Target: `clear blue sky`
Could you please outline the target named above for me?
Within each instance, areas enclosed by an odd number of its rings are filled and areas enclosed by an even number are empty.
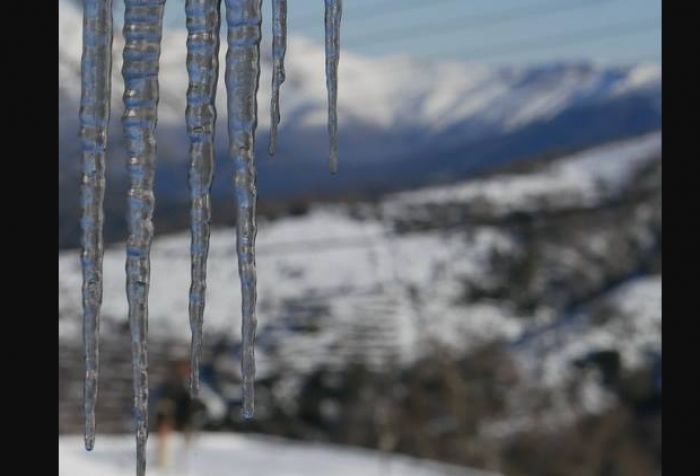
[[[659,60],[661,48],[661,0],[345,0],[341,41],[344,49],[373,56],[408,53],[418,56],[463,59],[495,64],[540,62],[564,59],[592,59],[605,62],[629,62],[641,60]],[[321,42],[323,38],[323,0],[289,0],[289,34],[300,34]],[[169,0],[166,4],[166,26],[184,26],[184,0]],[[270,0],[264,0],[266,36],[270,34]],[[115,2],[115,18],[119,23],[123,14],[123,2]]]

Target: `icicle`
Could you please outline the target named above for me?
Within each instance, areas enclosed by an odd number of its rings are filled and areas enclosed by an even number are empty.
[[[272,98],[271,96],[271,123],[269,149],[268,150],[270,155],[274,155],[276,151],[277,133],[278,125],[280,121],[279,102],[280,85],[285,81],[284,56],[285,58],[287,39],[287,0],[273,0],[272,10],[273,52]]]
[[[340,51],[340,26],[342,14],[342,0],[325,0],[325,41],[326,63],[326,82],[328,93],[328,129],[330,140],[329,169],[332,174],[336,174],[338,167],[337,113],[337,76]]]
[[[150,249],[153,233],[152,219],[154,204],[153,186],[155,170],[156,146],[154,135],[157,121],[158,87],[158,76],[164,0],[125,0],[124,44],[122,74],[125,81],[123,126],[126,139],[130,185],[128,196],[128,230],[126,269],[127,279],[126,286],[129,308],[129,322],[131,331],[134,386],[134,405],[136,424],[137,458],[137,476],[145,475],[146,459],[146,442],[148,434],[148,379],[147,360],[148,294],[150,278]]]
[[[112,0],[85,0],[84,5],[83,36],[83,48],[81,68],[81,94],[80,117],[82,148],[82,177],[81,194],[82,216],[82,250],[81,261],[83,277],[82,292],[83,318],[83,335],[85,359],[84,402],[85,425],[84,439],[86,450],[93,450],[95,438],[95,408],[97,397],[99,362],[99,317],[103,291],[102,278],[103,244],[102,230],[103,226],[103,203],[105,183],[105,160],[107,140],[107,130],[110,114],[112,47]]]
[[[254,378],[255,374],[254,345],[256,322],[255,308],[256,300],[255,237],[256,177],[254,159],[255,132],[257,124],[257,94],[260,73],[261,9],[262,0],[226,0],[228,33],[228,48],[226,60],[226,78],[228,115],[229,153],[234,162],[234,185],[237,202],[237,251],[242,300],[242,357],[241,366],[243,385],[243,417],[252,418],[254,410]]]
[[[187,93],[186,121],[191,143],[190,148],[191,163],[189,177],[192,204],[191,209],[191,284],[189,298],[189,316],[192,335],[191,354],[191,395],[197,397],[199,390],[199,365],[202,347],[203,317],[205,303],[207,258],[209,247],[211,210],[210,205],[210,192],[213,175],[215,142],[214,138],[216,118],[215,100],[218,77],[218,63],[220,16],[220,0],[187,0],[185,8],[188,33],[187,48],[187,67],[189,75],[189,87]]]

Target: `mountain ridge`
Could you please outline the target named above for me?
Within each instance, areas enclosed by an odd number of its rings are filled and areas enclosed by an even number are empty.
[[[259,120],[257,151],[259,201],[288,201],[310,195],[328,198],[370,192],[379,194],[439,181],[458,180],[493,167],[546,154],[556,150],[575,150],[659,129],[661,116],[660,73],[659,65],[644,63],[622,66],[606,66],[584,61],[562,61],[539,65],[494,67],[446,60],[423,60],[402,56],[376,59],[343,52],[339,82],[340,174],[331,178],[326,171],[327,137],[323,46],[291,35],[286,60],[287,80],[281,88],[281,121],[276,158],[267,157],[271,65],[269,44],[264,41],[261,49],[262,69],[258,98]],[[160,210],[171,210],[188,202],[187,176],[189,143],[184,120],[187,74],[185,66],[185,28],[164,30],[161,59],[156,190]],[[59,208],[64,228],[62,244],[75,243],[77,227],[64,224],[78,221],[80,157],[78,113],[80,90],[81,12],[71,3],[59,2]],[[122,32],[115,29],[111,120],[109,132],[107,206],[123,215],[125,207],[126,161],[120,124],[122,83],[121,70]],[[221,80],[218,93],[217,156],[213,195],[216,200],[232,200],[231,186],[232,166],[227,156],[225,91]],[[223,77],[225,41],[220,50],[220,77]]]

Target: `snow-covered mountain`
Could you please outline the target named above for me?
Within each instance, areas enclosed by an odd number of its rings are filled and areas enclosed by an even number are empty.
[[[287,81],[282,87],[281,106],[282,117],[278,157],[270,160],[266,153],[271,71],[269,38],[263,44],[263,61],[259,95],[259,199],[265,200],[302,195],[325,195],[352,190],[387,191],[446,177],[463,177],[476,170],[548,152],[569,150],[657,129],[660,123],[660,68],[654,64],[619,66],[562,62],[524,67],[494,67],[441,60],[427,61],[409,57],[369,58],[344,52],[340,68],[339,107],[340,133],[340,175],[331,178],[326,171],[326,102],[323,47],[291,33],[286,61]],[[185,66],[186,30],[166,29],[162,44],[158,138],[158,176],[156,184],[160,204],[187,201],[188,142],[184,120],[187,74]],[[80,93],[81,13],[73,3],[61,2],[59,12],[59,114],[62,210],[73,210],[77,207],[76,184],[79,165],[78,106]],[[121,189],[116,185],[125,173],[120,121],[122,89],[121,66],[122,34],[115,30],[109,170],[108,193]],[[221,81],[217,101],[219,154],[214,193],[228,192],[232,170],[225,153],[226,133],[225,90]],[[124,205],[120,194],[113,199],[116,209]],[[220,50],[222,74],[226,49],[225,43]]]
[[[270,344],[295,371],[303,373],[319,365],[342,365],[359,347],[368,362],[380,364],[389,357],[408,363],[421,356],[427,339],[467,352],[471,347],[493,340],[536,342],[531,333],[550,335],[548,327],[570,304],[590,300],[612,283],[623,282],[632,290],[638,282],[651,297],[660,292],[659,277],[636,281],[638,263],[655,249],[654,229],[657,210],[655,204],[628,191],[643,169],[660,162],[660,134],[654,134],[561,159],[533,173],[505,176],[389,196],[377,205],[315,207],[307,215],[260,222],[258,237],[259,371],[262,376],[277,364],[268,358],[266,344]],[[151,255],[150,333],[153,338],[188,342],[189,232],[155,238]],[[206,328],[209,337],[229,334],[240,325],[240,301],[235,252],[235,232],[221,229],[213,231],[208,269]],[[66,251],[59,255],[59,329],[62,340],[79,342],[81,271],[78,251]],[[106,249],[104,267],[103,327],[117,333],[126,323],[127,304],[124,294],[124,249],[122,245]],[[561,244],[553,235],[530,239],[509,220],[525,214],[559,220],[585,212],[606,217],[602,224],[590,217],[580,232],[572,225],[558,233],[571,233]],[[637,323],[644,346],[658,338],[660,311],[658,298],[653,298],[644,311],[632,310],[629,315],[649,313],[652,317],[626,323],[627,343],[631,343]],[[522,293],[528,298],[519,297],[517,265],[536,250],[539,262]],[[631,197],[641,202],[611,223],[605,207]],[[614,307],[645,304],[620,298],[628,294],[610,293]],[[579,347],[571,353],[581,356],[590,349],[581,344],[585,332],[577,330]],[[624,351],[632,366],[643,344]],[[360,327],[375,328],[371,336],[355,339]],[[489,299],[501,287],[511,296]],[[571,279],[577,285],[559,289]],[[606,262],[610,252],[615,254],[614,262]],[[429,327],[421,320],[431,315]],[[529,306],[526,300],[536,300],[536,307]],[[622,320],[611,322],[614,331]],[[590,341],[593,348],[603,341]]]
[[[315,394],[304,386],[325,370],[341,373],[359,362],[377,372],[413,368],[440,349],[455,358],[471,359],[479,349],[496,344],[516,365],[519,383],[506,386],[507,411],[499,418],[484,417],[482,434],[496,439],[537,427],[558,428],[586,415],[599,415],[613,407],[618,397],[601,376],[607,371],[628,374],[653,367],[661,358],[661,134],[653,133],[554,160],[532,163],[519,171],[388,195],[376,202],[312,206],[305,214],[260,220],[257,245],[258,291],[256,350],[258,422],[273,422],[276,409],[295,407],[303,397]],[[149,326],[152,383],[163,378],[167,358],[187,356],[190,334],[187,314],[190,273],[189,232],[155,236],[152,248]],[[240,293],[233,228],[218,228],[212,232],[205,317],[205,349],[221,383],[211,400],[238,413],[239,361],[231,352],[240,335]],[[101,426],[126,431],[132,422],[116,411],[131,405],[130,356],[124,353],[129,341],[124,279],[124,243],[107,247],[104,259],[104,296],[101,321],[103,378]],[[82,393],[80,269],[79,251],[67,250],[59,255],[59,333],[62,367],[62,428],[82,428],[76,413]],[[616,363],[605,371],[594,368],[596,355],[611,356]],[[546,412],[542,413],[543,392],[547,394]]]

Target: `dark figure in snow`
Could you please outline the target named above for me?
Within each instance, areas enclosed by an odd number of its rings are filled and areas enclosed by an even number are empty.
[[[156,391],[155,400],[155,428],[157,436],[157,453],[158,467],[163,468],[169,466],[170,444],[173,432],[181,432],[184,438],[185,448],[181,455],[185,459],[189,451],[191,439],[201,413],[201,404],[191,398],[189,387],[190,365],[188,360],[184,359],[176,361],[169,377]]]

